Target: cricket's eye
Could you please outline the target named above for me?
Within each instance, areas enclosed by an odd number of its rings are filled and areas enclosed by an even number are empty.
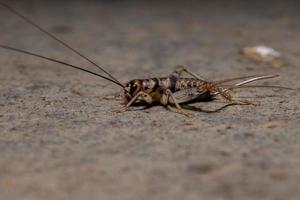
[[[131,85],[130,92],[132,94],[134,94],[138,88],[138,85],[134,83],[134,84]]]

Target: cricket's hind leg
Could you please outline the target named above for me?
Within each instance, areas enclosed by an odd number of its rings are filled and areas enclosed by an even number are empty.
[[[170,75],[172,76],[179,77],[177,78],[181,77],[182,73],[185,72],[195,78],[199,80],[205,81],[206,80],[195,73],[189,70],[188,67],[182,66],[183,65],[179,65],[177,66],[176,66],[172,74]]]
[[[232,104],[239,105],[250,105],[259,106],[260,104],[260,102],[256,102],[247,100],[238,100],[233,97],[229,92],[229,91],[223,88],[220,88],[220,87],[216,89],[218,94],[220,94],[224,99],[228,101]]]

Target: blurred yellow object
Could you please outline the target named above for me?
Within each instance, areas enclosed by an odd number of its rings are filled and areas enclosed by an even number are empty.
[[[244,58],[257,61],[262,62],[270,63],[273,67],[281,67],[283,64],[281,57],[281,54],[277,51],[269,47],[265,46],[256,46],[254,47],[245,47],[245,48],[241,50],[241,53]]]

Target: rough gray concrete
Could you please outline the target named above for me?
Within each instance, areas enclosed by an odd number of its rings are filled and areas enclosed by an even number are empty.
[[[188,65],[194,71],[210,79],[215,79],[254,74],[280,74],[282,78],[262,82],[297,88],[293,91],[255,88],[236,91],[234,95],[262,102],[260,106],[231,106],[214,113],[204,112],[224,106],[223,100],[193,104],[199,111],[188,111],[195,116],[188,118],[167,110],[160,106],[144,110],[137,106],[134,111],[118,114],[110,111],[120,105],[119,101],[102,99],[102,97],[119,93],[120,89],[111,83],[78,71],[31,57],[0,49],[0,199],[44,199],[103,199],[107,200],[194,199],[264,199],[300,199],[300,107],[299,103],[300,69],[300,5],[298,1],[261,1],[203,2],[167,2],[79,1],[51,2],[35,1],[8,1],[11,5],[99,63],[124,82],[134,78],[168,75],[176,64]],[[82,59],[1,8],[0,13],[0,43],[19,47],[94,69]],[[241,47],[263,44],[274,48],[282,53],[285,65],[276,69],[268,64],[241,60],[237,52]]]

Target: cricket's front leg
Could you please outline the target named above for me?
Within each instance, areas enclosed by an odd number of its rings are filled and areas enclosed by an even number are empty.
[[[177,67],[176,65],[174,72],[170,75],[172,76],[179,77],[177,78],[181,77],[182,73],[185,72],[190,75],[199,80],[205,81],[206,80],[195,73],[189,70],[188,67],[182,66],[183,65],[178,65]]]
[[[122,108],[118,108],[112,111],[117,112],[123,112],[127,110],[128,110],[129,107],[137,101],[139,97],[140,97],[149,104],[151,104],[153,101],[152,97],[148,94],[142,91],[141,91],[137,93],[126,105],[121,107]]]
[[[120,101],[123,100],[123,97],[121,93],[117,95],[109,95],[101,97],[99,97],[105,100],[116,100]]]

